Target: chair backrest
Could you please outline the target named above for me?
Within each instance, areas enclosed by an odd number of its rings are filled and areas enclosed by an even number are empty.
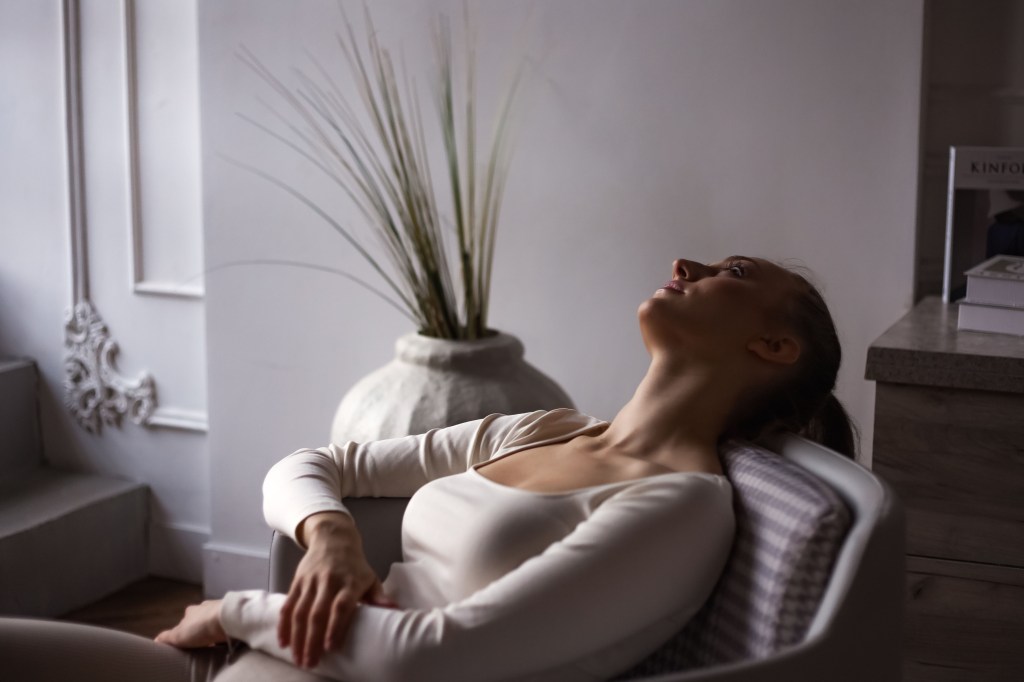
[[[725,471],[733,486],[737,531],[730,557],[711,596],[694,618],[675,636],[629,673],[626,679],[769,656],[802,640],[814,617],[843,540],[851,524],[851,514],[842,499],[829,486],[795,464],[750,442],[731,441],[721,454]]]
[[[855,462],[806,439],[784,434],[761,446],[733,441],[722,454],[726,472],[734,486],[737,521],[736,540],[725,570],[708,601],[684,629],[641,663],[617,679],[698,680],[900,680],[900,638],[904,598],[903,509],[886,484]]]

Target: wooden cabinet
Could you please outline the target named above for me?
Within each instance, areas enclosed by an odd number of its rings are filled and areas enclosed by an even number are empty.
[[[869,347],[866,378],[876,381],[875,428],[872,469],[892,484],[906,506],[908,529],[908,605],[904,631],[905,681],[1024,680],[1024,337],[956,331],[956,307],[932,298],[924,300]]]

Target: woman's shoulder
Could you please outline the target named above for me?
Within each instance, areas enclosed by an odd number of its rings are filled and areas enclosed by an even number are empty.
[[[639,489],[703,489],[711,491],[719,491],[732,494],[732,485],[728,477],[722,474],[705,471],[675,471],[659,474],[642,479],[638,479],[634,485]]]
[[[502,446],[505,449],[522,445],[595,433],[607,428],[608,422],[581,412],[573,408],[557,408],[549,410],[538,410],[511,416]]]
[[[562,407],[548,410],[539,410],[521,414],[522,424],[563,428],[587,428],[599,425],[606,425],[610,422],[584,413],[574,408]]]
[[[635,506],[659,509],[669,515],[692,512],[699,508],[727,517],[733,516],[733,487],[727,476],[699,471],[666,473],[635,480],[617,490],[606,502],[614,500],[616,506],[631,507]]]

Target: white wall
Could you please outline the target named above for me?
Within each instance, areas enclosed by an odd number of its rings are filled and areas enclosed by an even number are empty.
[[[912,288],[923,0],[658,1],[562,0],[542,3],[476,2],[481,37],[485,100],[502,84],[504,57],[525,54],[531,62],[528,95],[508,190],[495,267],[491,325],[522,337],[529,360],[560,381],[584,411],[610,419],[628,398],[647,365],[635,321],[635,308],[667,278],[674,256],[710,260],[736,252],[802,262],[816,271],[838,323],[846,354],[838,391],[861,426],[866,461],[872,436],[873,385],[863,380],[866,346],[909,308]],[[260,482],[271,463],[298,447],[325,443],[336,402],[354,381],[391,358],[393,339],[410,328],[402,318],[344,280],[308,271],[253,266],[221,270],[207,276],[212,539],[206,563],[207,593],[262,584],[268,533],[260,513]],[[268,90],[234,55],[243,44],[279,73],[302,62],[304,48],[327,59],[336,18],[333,2],[224,1],[199,5],[204,173],[205,256],[208,267],[248,258],[287,258],[367,272],[341,240],[297,203],[224,160],[225,156],[266,168],[333,201],[307,166],[237,117],[236,112],[258,114]],[[426,25],[434,8],[446,8],[459,17],[460,2],[374,2],[372,6],[385,43],[401,42],[412,64],[427,54]],[[528,22],[527,41],[516,31]]]
[[[84,204],[91,298],[121,348],[116,365],[128,379],[148,370],[155,377],[159,410],[194,416],[205,414],[205,337],[201,299],[144,294],[132,283],[131,266],[135,252],[148,267],[139,280],[176,279],[201,270],[195,28],[194,7],[176,0],[147,1],[137,14],[136,59],[143,85],[134,104],[138,118],[137,153],[141,240],[132,245],[128,118],[131,95],[125,73],[124,7],[137,3],[81,1]],[[194,581],[201,580],[201,547],[209,535],[208,469],[205,431],[136,426],[126,419],[121,429],[108,428],[93,436],[79,427],[63,404],[64,315],[72,301],[62,22],[61,1],[0,0],[0,209],[0,355],[27,356],[37,360],[42,378],[41,411],[45,459],[53,466],[147,482],[151,490],[149,572]],[[173,201],[177,211],[162,210],[159,219],[151,214],[161,199]],[[169,92],[168,75],[181,80]],[[175,117],[175,126],[160,120],[161,115]]]

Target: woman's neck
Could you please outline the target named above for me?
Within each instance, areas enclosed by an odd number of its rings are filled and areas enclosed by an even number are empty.
[[[702,367],[692,364],[685,366],[655,357],[633,396],[613,419],[609,427],[588,444],[594,451],[624,453],[674,469],[683,470],[704,466],[718,466],[717,443],[741,391],[739,378],[720,368]]]

